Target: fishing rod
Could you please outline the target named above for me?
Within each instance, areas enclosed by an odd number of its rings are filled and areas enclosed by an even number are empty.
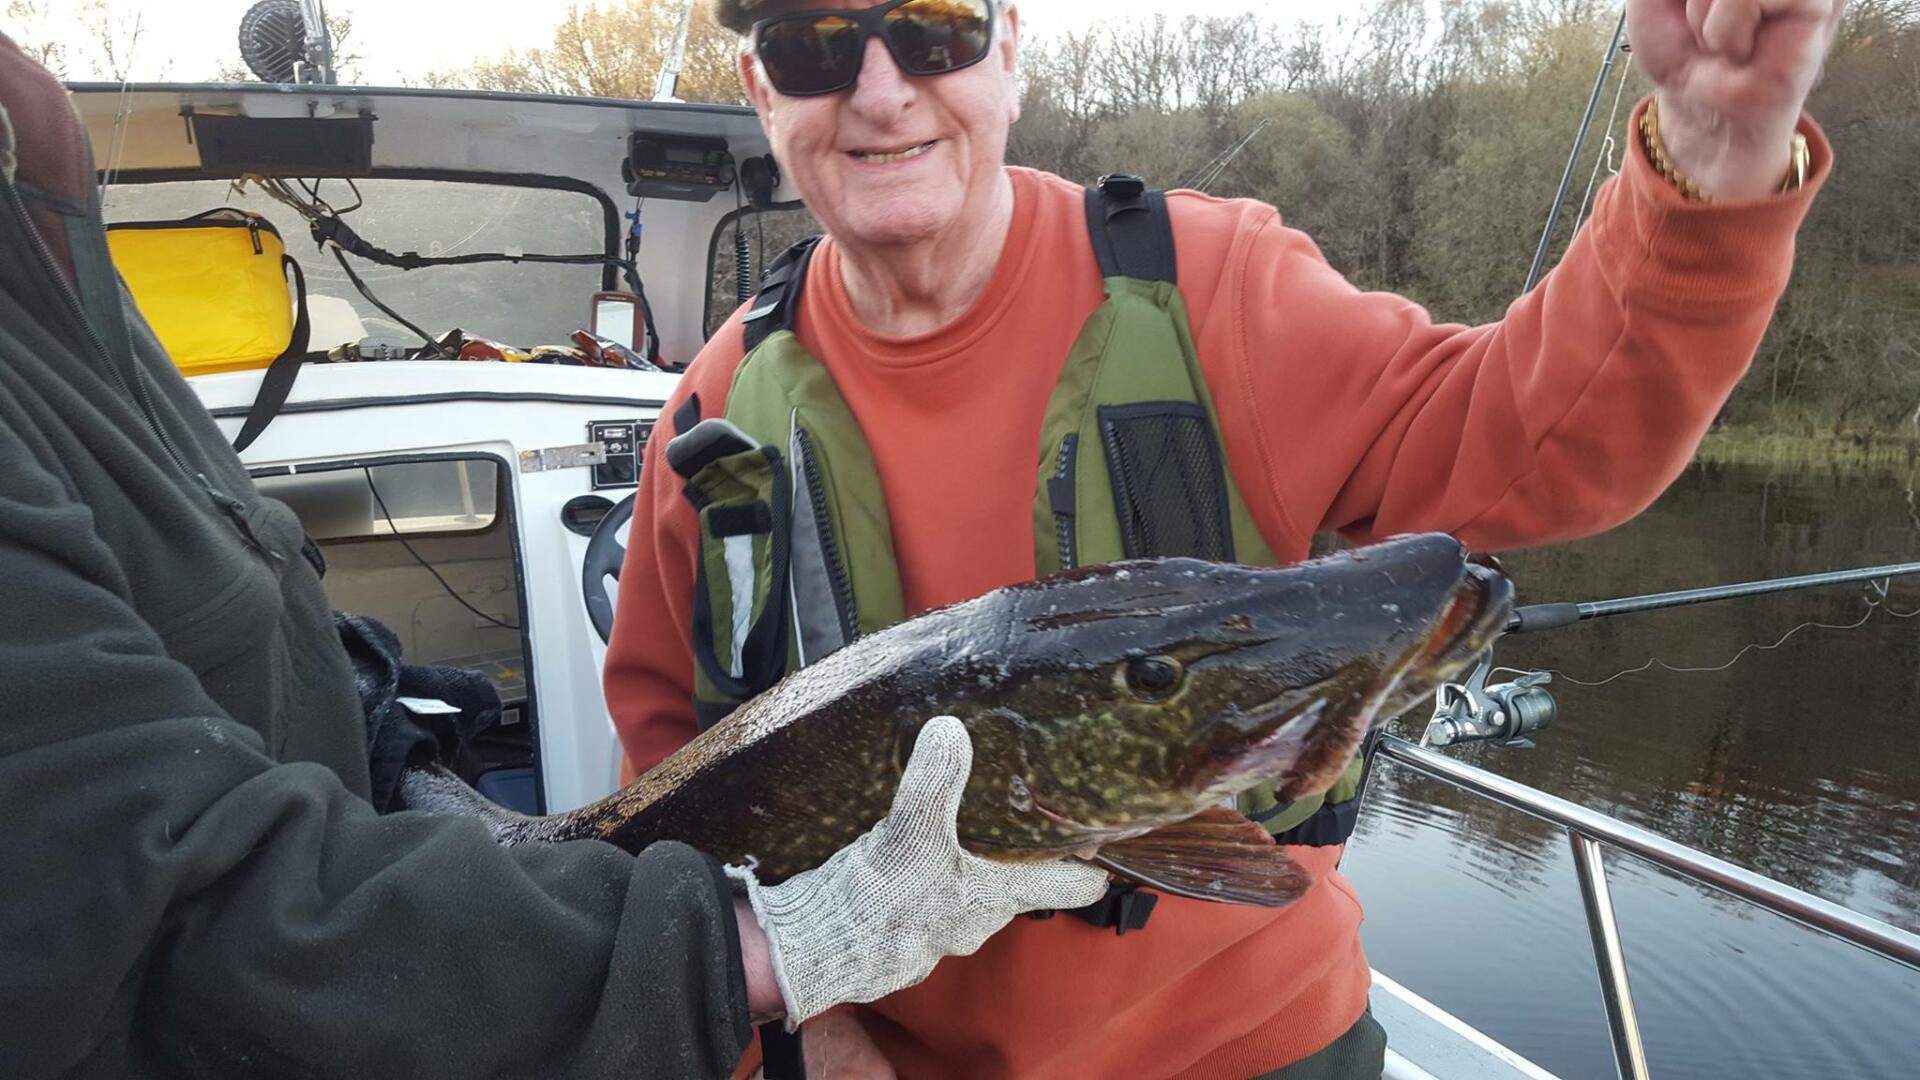
[[[1489,741],[1499,746],[1529,748],[1534,745],[1527,735],[1550,726],[1557,716],[1557,705],[1545,687],[1552,675],[1545,671],[1527,672],[1513,682],[1488,685],[1487,680],[1494,670],[1490,648],[1463,683],[1445,683],[1436,694],[1434,711],[1422,735],[1420,745],[1444,746],[1462,742]],[[1642,595],[1602,601],[1546,603],[1515,608],[1504,633],[1515,634],[1558,628],[1591,619],[1846,583],[1878,581],[1920,574],[1920,561]]]
[[[1265,118],[1238,142],[1201,167],[1180,187],[1203,192],[1224,173],[1226,169],[1250,144],[1257,135],[1271,122],[1271,118]]]
[[[1683,590],[1602,601],[1529,605],[1515,609],[1505,630],[1508,635],[1556,628],[1596,618],[1844,583],[1878,580],[1920,574],[1920,561],[1899,564],[1811,574],[1743,583]]]
[[[1616,57],[1625,47],[1622,43],[1626,19],[1624,4],[1611,38],[1571,152],[1568,159],[1523,288],[1523,293],[1531,292],[1542,276],[1547,255],[1579,158],[1583,150],[1596,109]]]

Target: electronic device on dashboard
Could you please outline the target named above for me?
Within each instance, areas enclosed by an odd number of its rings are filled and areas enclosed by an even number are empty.
[[[629,194],[641,197],[703,202],[732,187],[735,180],[735,163],[724,138],[653,132],[632,132],[629,137],[629,153],[622,165],[622,174]]]

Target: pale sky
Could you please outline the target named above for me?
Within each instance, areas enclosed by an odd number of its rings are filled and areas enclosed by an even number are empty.
[[[104,11],[121,48],[132,43],[132,81],[200,81],[211,77],[223,62],[237,61],[236,32],[240,17],[255,0],[25,0],[29,9],[41,13],[22,18],[0,13],[0,27],[23,42],[55,39],[71,44],[67,76],[73,79],[105,79],[84,21],[89,8]],[[360,52],[363,83],[388,86],[433,70],[455,70],[480,57],[545,43],[568,5],[566,0],[329,0],[328,11],[351,13],[354,24],[352,51]],[[1227,14],[1259,9],[1275,20],[1290,22],[1311,15],[1322,20],[1361,9],[1364,0],[1052,0],[1026,0],[1019,5],[1028,35],[1083,29],[1098,21],[1111,23],[1163,12],[1175,19],[1190,13]]]

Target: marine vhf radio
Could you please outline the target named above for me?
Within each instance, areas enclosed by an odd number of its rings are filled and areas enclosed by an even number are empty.
[[[734,159],[724,138],[670,133],[638,131],[629,134],[627,159],[621,163],[621,172],[629,194],[639,197],[705,202],[734,186],[736,173]]]

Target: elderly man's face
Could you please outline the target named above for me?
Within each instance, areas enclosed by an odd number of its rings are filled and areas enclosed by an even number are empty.
[[[859,245],[912,246],[981,220],[998,182],[1009,127],[1019,114],[1016,86],[1017,14],[1005,4],[988,57],[973,66],[937,76],[911,76],[903,73],[879,38],[867,41],[859,78],[852,89],[821,96],[786,96],[774,88],[750,53],[743,57],[743,79],[783,172],[792,180],[812,211],[837,238]],[[792,4],[770,5],[767,14],[873,6],[856,0],[801,0]]]

